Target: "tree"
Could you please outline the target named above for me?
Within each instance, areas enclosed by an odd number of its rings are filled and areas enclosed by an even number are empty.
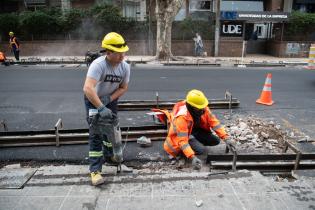
[[[82,23],[83,17],[84,19],[86,15],[84,11],[80,9],[74,9],[76,8],[70,10],[66,10],[63,16],[59,15],[62,17],[63,23],[63,29],[65,32],[69,32],[73,30],[74,30],[79,27]]]
[[[32,39],[35,38],[42,38],[41,36],[44,34],[56,34],[58,33],[60,28],[58,19],[56,17],[52,16],[51,16],[44,11],[35,11],[33,12],[27,11],[20,14],[20,23],[21,27],[25,34],[30,35],[31,35]]]
[[[309,34],[313,32],[314,31],[314,27],[312,27],[315,23],[315,13],[308,13],[296,11],[293,11],[290,16],[290,18],[288,24],[288,29],[287,33],[290,34],[294,34],[292,35],[298,34],[303,35],[305,38],[305,34]]]
[[[9,37],[8,33],[11,31],[12,31],[17,34],[18,34],[19,30],[19,19],[17,14],[15,13],[7,14],[9,13],[3,13],[5,14],[0,14],[0,39],[2,39],[7,40]]]
[[[156,58],[160,60],[166,60],[170,58],[174,58],[171,52],[171,37],[172,23],[174,20],[179,10],[182,6],[183,2],[183,0],[156,0],[156,8],[157,32],[156,40],[157,40]]]
[[[98,24],[106,31],[113,31],[121,33],[126,30],[135,25],[135,21],[129,20],[126,18],[122,16],[120,8],[116,6],[107,4],[102,4],[94,6],[91,10],[91,13]]]

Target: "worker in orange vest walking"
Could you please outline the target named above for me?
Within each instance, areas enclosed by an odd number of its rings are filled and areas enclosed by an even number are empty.
[[[204,146],[214,146],[219,144],[221,139],[234,148],[234,145],[226,132],[224,127],[208,107],[208,100],[205,96],[202,91],[194,89],[187,93],[186,99],[175,104],[171,113],[166,110],[158,110],[164,113],[168,121],[168,134],[164,144],[164,150],[173,157],[175,157],[182,153],[189,159],[191,160],[194,168],[198,170],[202,167],[202,161],[195,155],[201,155],[206,151]],[[217,135],[217,136],[212,133],[213,130]]]
[[[12,31],[10,33],[9,31],[10,40],[9,38],[10,46],[10,47],[12,51],[13,52],[15,57],[18,62],[19,60],[19,55],[20,49],[20,45],[18,40]]]

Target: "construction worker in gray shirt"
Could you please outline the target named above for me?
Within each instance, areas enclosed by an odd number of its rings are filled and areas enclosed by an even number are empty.
[[[104,119],[108,119],[110,123],[115,123],[115,127],[118,121],[117,114],[118,99],[127,91],[130,74],[130,65],[124,61],[125,54],[129,49],[123,37],[119,34],[114,32],[109,32],[104,38],[102,42],[102,46],[105,50],[105,56],[102,56],[93,61],[88,70],[83,89],[85,102],[87,120],[90,126],[89,133],[89,160],[92,185],[100,185],[105,181],[101,174],[103,161],[114,161],[111,140],[108,135],[100,135],[99,133],[95,133],[91,126],[93,117],[97,115]]]

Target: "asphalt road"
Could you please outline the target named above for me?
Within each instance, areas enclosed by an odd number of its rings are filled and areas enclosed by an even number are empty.
[[[244,115],[253,114],[263,117],[276,119],[281,123],[289,124],[315,138],[315,71],[305,70],[301,68],[251,68],[197,67],[169,67],[146,65],[138,65],[132,69],[128,93],[121,99],[154,99],[157,90],[161,99],[183,99],[188,90],[195,88],[204,91],[208,98],[223,98],[226,89],[241,101],[240,108],[234,112]],[[35,130],[52,129],[58,118],[62,118],[65,128],[86,128],[82,89],[87,67],[53,66],[14,66],[6,67],[0,65],[0,120],[5,120],[10,131],[19,130]],[[144,125],[153,122],[144,112],[121,112],[120,117],[122,126]],[[257,105],[255,102],[262,90],[267,73],[272,73],[272,86],[274,105],[270,106]],[[225,111],[219,110],[213,110],[219,117]]]

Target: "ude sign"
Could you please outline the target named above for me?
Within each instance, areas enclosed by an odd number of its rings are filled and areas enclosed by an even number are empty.
[[[241,37],[243,34],[243,24],[241,23],[233,22],[235,23],[228,22],[230,23],[223,22],[221,25],[221,36],[228,36]]]

